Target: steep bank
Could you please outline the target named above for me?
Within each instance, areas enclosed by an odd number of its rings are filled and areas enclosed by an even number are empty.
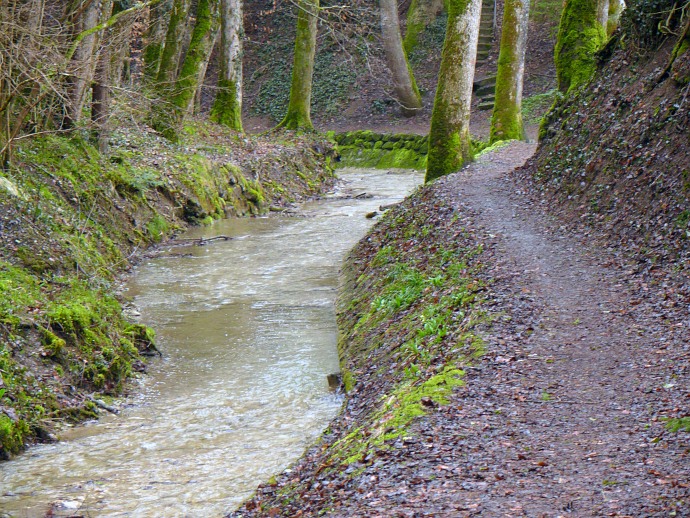
[[[602,237],[603,246],[615,255],[620,266],[647,274],[647,279],[654,284],[671,281],[677,288],[667,293],[672,305],[687,304],[690,300],[690,144],[688,137],[690,130],[690,66],[689,37],[679,42],[673,37],[666,39],[658,50],[652,51],[633,47],[619,48],[609,57],[605,54],[600,57],[605,61],[592,83],[574,95],[558,103],[542,125],[539,151],[516,175],[536,197],[540,204],[559,214],[564,224]],[[615,40],[609,46],[616,49]]]
[[[112,294],[117,275],[130,267],[141,251],[192,224],[211,224],[215,218],[264,213],[317,194],[333,182],[328,142],[287,136],[280,145],[261,138],[239,137],[213,125],[189,125],[185,142],[175,147],[154,134],[123,130],[113,136],[113,147],[108,155],[102,155],[78,135],[71,137],[50,136],[28,140],[17,152],[14,167],[0,176],[0,287],[0,457],[7,458],[30,442],[54,440],[54,430],[62,423],[93,417],[108,405],[106,397],[121,393],[129,376],[145,370],[144,356],[156,355],[153,331],[128,321],[122,314],[122,302]]]

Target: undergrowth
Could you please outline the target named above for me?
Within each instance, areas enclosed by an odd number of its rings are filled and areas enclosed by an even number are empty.
[[[349,393],[377,394],[362,410],[367,415],[357,419],[357,425],[330,447],[328,465],[364,463],[376,450],[392,448],[398,439],[405,436],[416,419],[433,407],[447,403],[454,388],[463,384],[464,369],[484,353],[483,341],[477,333],[478,326],[490,322],[490,316],[480,307],[486,286],[480,275],[483,249],[459,222],[459,216],[451,214],[440,215],[420,210],[410,211],[408,204],[392,211],[378,224],[367,239],[361,242],[348,262],[345,296],[339,302],[339,324],[343,332],[339,341],[344,383]],[[412,199],[424,198],[423,192]]]

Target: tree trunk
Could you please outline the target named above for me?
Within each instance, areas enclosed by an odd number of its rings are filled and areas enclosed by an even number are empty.
[[[609,5],[609,10],[607,23],[606,27],[608,36],[611,36],[616,30],[620,24],[620,20],[622,13],[625,8],[625,4],[624,0],[610,0]]]
[[[92,100],[91,115],[93,127],[93,134],[99,150],[106,153],[108,146],[109,134],[108,122],[110,111],[110,89],[108,85],[108,61],[107,56],[102,55],[96,68],[94,82],[92,86]]]
[[[83,38],[73,55],[71,60],[67,103],[65,119],[62,125],[66,128],[73,128],[81,118],[87,90],[91,87],[97,61],[98,46],[100,42],[100,31]],[[102,14],[101,3],[97,0],[84,0],[75,4],[76,14],[73,22],[73,31],[75,35],[98,25]]]
[[[179,137],[179,131],[184,118],[191,106],[198,84],[201,67],[211,51],[218,20],[217,0],[199,0],[197,5],[196,20],[191,36],[191,40],[177,79],[174,83],[172,96],[168,100],[171,104],[166,106],[160,103],[155,107],[152,126],[170,140],[177,141]]]
[[[466,162],[472,160],[472,153],[469,129],[472,90],[478,40],[481,5],[481,0],[449,0],[448,13],[448,22],[441,60],[437,90],[433,109],[429,139],[429,150],[425,182],[427,182],[457,170]]]
[[[492,118],[490,142],[493,143],[500,140],[521,139],[525,138],[522,116],[522,96],[529,17],[529,0],[505,0],[503,17],[502,32],[495,91],[496,95]]]
[[[598,0],[566,0],[559,27],[555,52],[555,58],[558,86],[561,91],[565,93],[574,89],[592,78],[596,70],[595,54],[601,48],[606,38],[606,32],[597,17],[598,9]]]
[[[242,4],[241,0],[221,0],[221,37],[219,57],[219,67],[218,90],[211,112],[211,120],[240,132],[243,131],[241,114],[242,110],[242,43],[243,27]]]
[[[607,28],[609,14],[610,4],[609,0],[597,0],[597,19],[600,25],[605,29]]]
[[[158,65],[158,72],[156,76],[156,87],[165,99],[170,93],[175,80],[179,64],[183,34],[186,24],[190,0],[173,0],[173,3],[168,22],[164,46],[160,55],[160,59]]]
[[[319,0],[298,0],[298,7],[297,26],[289,104],[286,116],[277,127],[292,130],[314,130],[310,115],[311,95],[318,22]]]
[[[380,0],[381,23],[384,48],[388,66],[392,74],[394,94],[401,106],[402,113],[406,116],[413,116],[422,108],[421,97],[402,45],[397,4],[397,0]]]
[[[164,47],[169,18],[173,4],[172,0],[163,0],[150,8],[149,23],[145,36],[145,47],[143,52],[144,70],[144,78],[147,83],[153,82],[157,76],[160,62]]]
[[[409,55],[417,45],[419,36],[434,19],[443,11],[444,5],[444,0],[412,0],[407,13],[405,37],[403,43],[405,51]]]

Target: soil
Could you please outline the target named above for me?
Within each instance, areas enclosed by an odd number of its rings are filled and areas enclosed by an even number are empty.
[[[682,315],[659,309],[657,295],[652,288],[643,296],[637,291],[641,280],[630,271],[620,270],[592,239],[565,229],[558,220],[546,217],[543,205],[526,194],[510,173],[534,152],[533,144],[513,143],[479,159],[464,170],[439,181],[417,200],[420,210],[433,208],[441,215],[450,209],[470,220],[475,236],[487,245],[491,267],[493,312],[505,315],[486,331],[487,352],[475,366],[467,370],[465,387],[456,391],[449,405],[440,406],[416,421],[405,438],[390,449],[378,451],[362,470],[321,470],[328,437],[274,484],[260,487],[255,498],[238,511],[236,516],[261,515],[406,516],[684,516],[690,505],[689,436],[667,432],[663,420],[688,404],[687,375],[690,337]],[[347,420],[357,419],[356,401],[330,428],[337,433]],[[299,488],[296,494],[281,489],[288,485]],[[298,502],[285,503],[292,495]]]

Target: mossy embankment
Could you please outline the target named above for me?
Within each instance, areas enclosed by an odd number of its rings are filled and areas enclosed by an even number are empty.
[[[339,157],[338,167],[353,167],[383,169],[406,169],[425,170],[427,165],[428,145],[428,137],[424,135],[401,133],[394,134],[378,133],[368,130],[340,133],[330,132],[326,135],[336,144]],[[472,138],[473,153],[480,153],[488,144]]]
[[[232,516],[272,515],[289,516],[312,515],[333,510],[340,489],[356,487],[367,467],[375,465],[381,452],[402,449],[412,426],[419,417],[446,403],[455,388],[463,384],[465,369],[476,364],[485,349],[481,331],[495,318],[488,310],[491,298],[491,282],[485,268],[487,253],[468,216],[450,207],[431,185],[423,188],[389,212],[352,251],[345,264],[337,310],[340,334],[338,343],[344,387],[347,393],[344,409],[317,443],[289,470],[258,489],[256,495]]]
[[[38,137],[25,141],[16,151],[12,168],[0,173],[0,430],[0,458],[7,458],[31,442],[53,440],[57,425],[97,416],[104,397],[121,394],[129,377],[145,369],[144,356],[156,354],[153,330],[127,320],[122,314],[122,301],[113,293],[118,275],[129,268],[141,251],[190,225],[209,224],[217,218],[264,213],[272,208],[316,195],[331,184],[330,145],[324,141],[286,136],[282,143],[238,136],[215,126],[196,125],[188,127],[183,144],[174,146],[152,133],[121,131],[113,135],[112,151],[104,156],[79,135]]]

